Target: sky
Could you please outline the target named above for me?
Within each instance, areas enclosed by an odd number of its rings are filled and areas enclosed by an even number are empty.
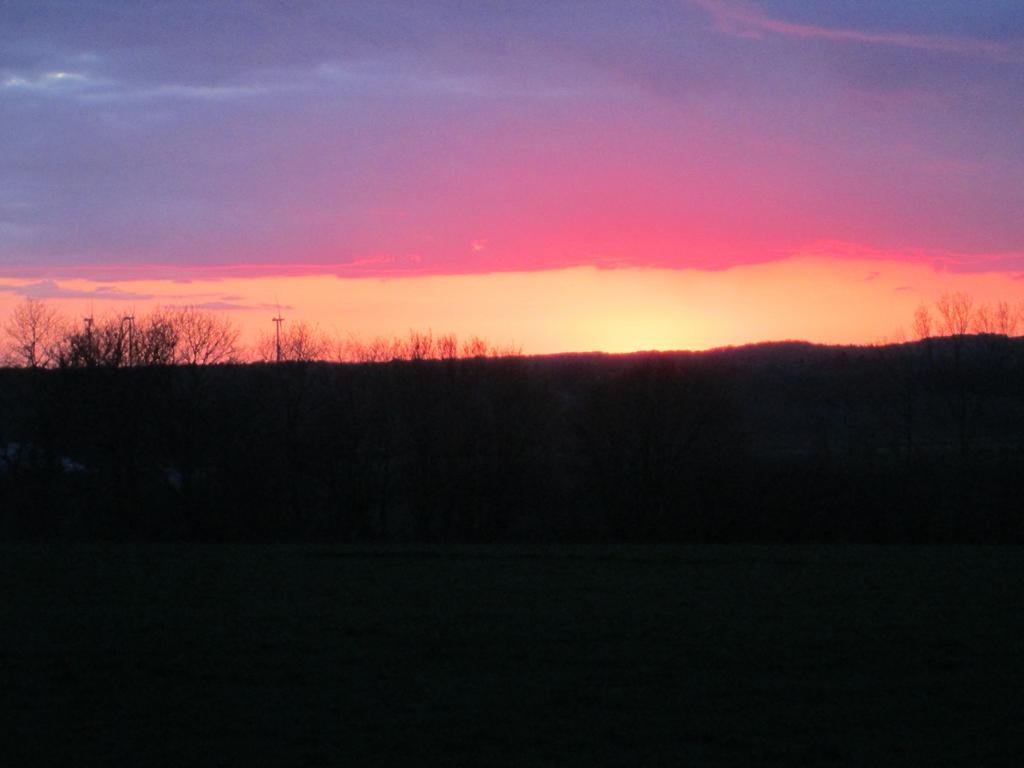
[[[402,334],[412,327],[481,335],[534,352],[706,347],[779,338],[845,343],[877,341],[908,325],[914,308],[948,290],[969,290],[982,300],[1024,301],[1024,4],[1016,0],[713,0],[494,2],[439,0],[357,2],[0,0],[0,315],[25,296],[49,300],[73,313],[191,303],[230,313],[251,336],[282,306],[286,319],[306,319],[340,335]]]

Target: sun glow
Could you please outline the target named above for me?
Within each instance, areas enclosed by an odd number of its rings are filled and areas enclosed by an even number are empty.
[[[248,344],[270,327],[279,303],[286,322],[311,322],[338,340],[405,336],[410,329],[482,337],[497,346],[515,345],[530,354],[594,350],[616,352],[657,349],[699,349],[767,340],[802,339],[825,343],[869,343],[900,337],[901,328],[908,332],[915,307],[951,290],[967,291],[980,303],[1006,300],[1017,305],[1024,297],[1024,286],[1009,273],[956,274],[898,261],[802,257],[717,271],[695,270],[577,268],[547,271],[390,278],[341,278],[331,275],[273,276],[195,280],[191,282],[143,279],[102,283],[79,279],[53,282],[0,281],[0,312],[7,315],[24,294],[49,301],[70,317],[138,312],[161,306],[193,305],[227,313],[239,325]]]

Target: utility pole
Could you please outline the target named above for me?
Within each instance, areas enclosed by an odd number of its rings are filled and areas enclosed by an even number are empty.
[[[85,337],[85,350],[78,350],[78,354],[84,354],[84,358],[83,362],[87,365],[92,365],[96,363],[96,358],[95,347],[93,342],[92,331],[94,320],[92,313],[90,311],[90,315],[83,318]]]
[[[281,336],[281,325],[284,320],[279,311],[277,316],[271,319],[275,323],[276,329],[276,362],[279,363],[282,361]]]
[[[126,315],[121,322],[128,322],[128,367],[133,367],[133,338],[134,322],[135,318],[133,314],[131,315]]]

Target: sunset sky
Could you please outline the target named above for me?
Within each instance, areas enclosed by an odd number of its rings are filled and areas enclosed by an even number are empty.
[[[71,314],[193,304],[231,313],[250,337],[269,324],[279,304],[286,318],[309,320],[338,335],[404,334],[410,327],[479,335],[532,352],[696,348],[783,338],[872,343],[908,327],[914,307],[951,290],[967,290],[980,300],[1024,301],[1024,5],[1018,0],[714,0],[490,2],[423,0],[416,2],[136,2],[9,0],[0,4],[0,315],[25,296],[48,299]]]

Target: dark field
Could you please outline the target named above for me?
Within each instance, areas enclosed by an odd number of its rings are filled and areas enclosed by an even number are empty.
[[[2,547],[0,656],[4,765],[637,765],[1018,765],[1024,746],[1024,553],[1017,548],[716,547],[400,549],[138,544],[19,544]]]

